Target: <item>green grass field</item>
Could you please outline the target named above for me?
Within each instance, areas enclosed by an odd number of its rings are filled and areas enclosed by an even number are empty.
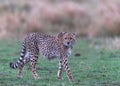
[[[33,78],[31,73],[29,69],[29,65],[27,64],[24,69],[23,72],[23,79],[17,79],[17,70],[11,69],[9,67],[9,62],[13,61],[15,62],[18,60],[20,52],[21,46],[21,41],[13,40],[1,40],[0,43],[0,86],[120,86],[120,50],[108,50],[101,48],[89,47],[89,43],[91,42],[85,39],[78,39],[74,47],[73,52],[69,59],[69,65],[74,77],[75,81],[75,82],[72,83],[68,81],[65,71],[63,72],[63,76],[64,80],[61,81],[57,79],[57,74],[58,64],[59,60],[57,59],[50,61],[47,60],[41,56],[40,55],[39,60],[37,66],[37,71],[41,79],[35,80]],[[80,56],[76,56],[76,54],[79,54],[80,52]]]

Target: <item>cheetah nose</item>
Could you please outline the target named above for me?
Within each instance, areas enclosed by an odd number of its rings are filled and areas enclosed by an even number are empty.
[[[67,42],[68,46],[70,43],[71,42]]]

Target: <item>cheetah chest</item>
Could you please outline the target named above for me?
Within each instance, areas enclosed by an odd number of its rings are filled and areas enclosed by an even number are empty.
[[[71,48],[68,48],[67,51],[66,55],[67,53],[67,57],[69,57],[70,56],[72,51]]]

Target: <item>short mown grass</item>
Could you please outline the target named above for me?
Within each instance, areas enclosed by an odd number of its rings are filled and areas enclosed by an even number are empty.
[[[1,40],[0,43],[0,86],[120,86],[120,50],[108,50],[101,48],[90,47],[89,45],[91,41],[90,41],[86,39],[77,39],[76,43],[73,49],[73,52],[69,59],[69,66],[73,74],[75,81],[74,83],[69,82],[65,72],[64,70],[63,75],[64,80],[61,80],[61,81],[57,79],[57,74],[58,64],[59,60],[58,59],[50,60],[52,61],[47,60],[41,56],[40,55],[39,60],[37,66],[37,71],[39,75],[41,78],[37,80],[34,80],[31,73],[29,69],[29,64],[26,65],[23,71],[23,78],[21,79],[19,79],[15,76],[17,76],[17,70],[11,69],[9,66],[9,62],[15,62],[18,60],[20,52],[22,42],[17,40]]]

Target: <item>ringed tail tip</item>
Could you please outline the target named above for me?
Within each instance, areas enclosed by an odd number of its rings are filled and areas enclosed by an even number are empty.
[[[9,64],[10,68],[13,68],[14,69],[18,67],[14,67],[14,65],[11,61]]]
[[[9,66],[12,68],[13,63],[11,62],[10,61]]]

